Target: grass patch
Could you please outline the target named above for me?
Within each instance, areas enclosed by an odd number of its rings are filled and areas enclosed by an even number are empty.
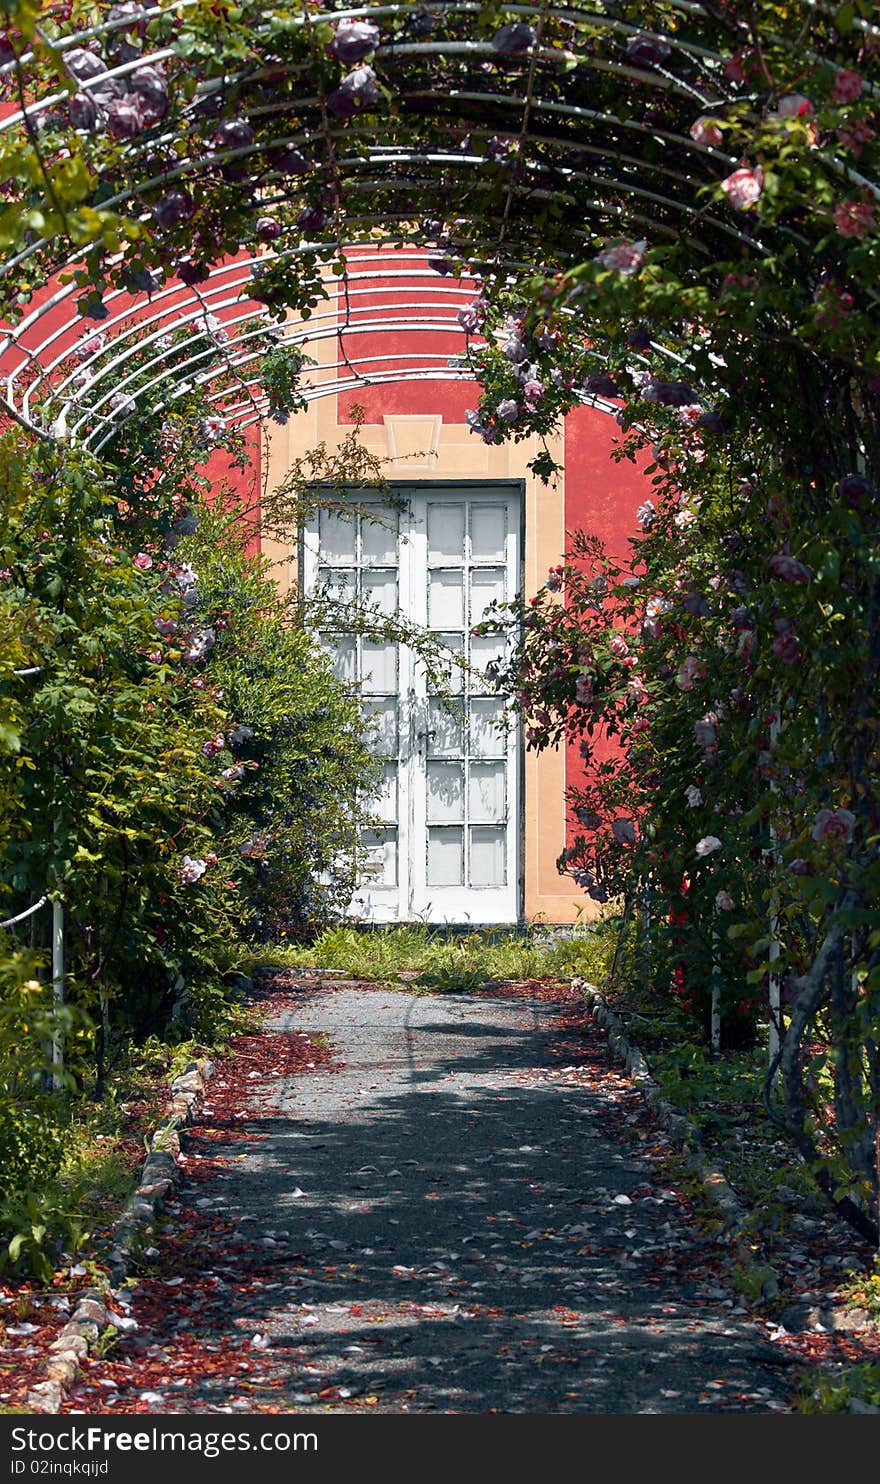
[[[557,936],[535,925],[522,930],[476,929],[461,933],[422,924],[362,930],[348,924],[327,929],[310,946],[275,946],[262,955],[261,964],[274,967],[321,968],[342,970],[353,978],[393,983],[405,976],[415,987],[444,993],[476,988],[479,984],[543,978],[568,979],[575,976],[600,980],[606,972],[615,941],[606,922],[575,927],[569,936]]]

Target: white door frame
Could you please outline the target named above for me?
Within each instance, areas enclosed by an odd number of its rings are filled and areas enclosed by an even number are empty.
[[[428,695],[424,668],[405,645],[396,646],[396,704],[392,704],[389,655],[379,655],[369,672],[364,642],[342,636],[337,647],[337,674],[354,681],[366,677],[365,691],[383,689],[386,694],[368,704],[381,713],[390,738],[396,730],[396,758],[387,765],[390,828],[374,834],[375,874],[362,879],[348,915],[374,924],[418,920],[459,925],[518,924],[524,916],[524,872],[523,752],[519,720],[508,711],[509,734],[503,744],[487,719],[497,703],[489,687],[468,684],[465,725],[446,724]],[[396,550],[396,599],[401,611],[418,624],[427,625],[429,600],[442,617],[445,585],[460,571],[465,610],[460,621],[431,626],[451,636],[456,627],[469,647],[485,591],[494,591],[502,578],[506,601],[523,589],[524,480],[392,481],[391,493],[407,502]],[[313,592],[320,572],[331,575],[333,563],[346,569],[338,581],[355,584],[359,593],[379,586],[390,604],[394,587],[390,538],[362,535],[373,523],[363,521],[349,533],[325,514],[322,518],[328,548],[338,542],[341,556],[321,553],[317,517],[303,530],[301,578],[305,592]],[[435,530],[444,510],[456,526],[455,505],[461,506],[462,551],[459,557],[428,551],[429,501]],[[481,551],[471,512],[482,508],[490,543]],[[353,503],[377,506],[368,494],[352,490]],[[493,521],[503,544],[490,550]],[[498,806],[499,787],[507,789],[502,814]],[[443,812],[444,787],[449,804],[448,820]],[[487,884],[470,884],[482,876]]]

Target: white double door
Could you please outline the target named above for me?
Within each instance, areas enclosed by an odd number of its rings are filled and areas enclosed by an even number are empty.
[[[349,513],[323,509],[304,535],[306,590],[319,588],[362,609],[411,621],[442,646],[441,667],[427,665],[409,645],[389,637],[343,632],[321,634],[332,653],[338,677],[359,690],[368,733],[382,762],[382,792],[372,803],[377,825],[363,835],[369,858],[350,915],[371,922],[515,923],[519,914],[519,729],[485,671],[502,657],[499,638],[472,634],[493,600],[503,603],[515,596],[519,584],[521,495],[517,485],[480,486],[419,485],[402,492],[403,510],[352,499]]]

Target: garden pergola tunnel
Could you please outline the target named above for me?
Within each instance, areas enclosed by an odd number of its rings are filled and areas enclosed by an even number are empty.
[[[780,293],[809,298],[809,266],[821,231],[796,204],[768,222],[734,209],[716,187],[739,166],[738,135],[782,121],[776,148],[802,145],[802,120],[779,105],[788,95],[770,71],[793,45],[783,12],[739,19],[723,5],[583,6],[373,5],[333,10],[207,12],[186,0],[175,8],[119,4],[63,24],[49,11],[18,32],[24,18],[11,11],[1,75],[8,101],[2,129],[6,181],[2,305],[10,322],[2,346],[6,405],[13,416],[41,432],[60,429],[99,450],[130,409],[127,372],[134,345],[152,350],[137,386],[139,406],[174,404],[175,383],[216,381],[217,412],[240,423],[258,420],[267,406],[259,382],[259,350],[267,324],[293,310],[313,312],[329,274],[339,286],[312,321],[319,336],[356,316],[358,287],[347,245],[372,244],[374,273],[394,272],[394,246],[420,244],[444,282],[444,321],[456,315],[461,270],[498,292],[540,277],[552,284],[614,242],[642,242],[683,288],[717,296],[725,265],[770,263]],[[848,30],[836,29],[838,6],[805,6],[804,53],[829,86],[859,49],[876,43],[877,29],[856,12]],[[877,193],[850,152],[823,138],[820,173],[843,189]],[[208,330],[190,357],[166,356],[168,332]],[[369,375],[354,351],[339,380]],[[579,310],[569,291],[557,301],[564,318]],[[426,358],[418,374],[451,373]],[[370,315],[374,329],[386,323],[382,303]],[[680,334],[672,314],[656,333]],[[403,304],[417,321],[418,291]]]
[[[869,3],[661,0],[648,4],[265,6],[125,3],[87,9],[9,4],[0,53],[5,115],[0,123],[0,283],[2,411],[62,463],[67,449],[112,461],[131,426],[157,424],[197,390],[219,432],[288,416],[313,397],[395,379],[472,377],[481,385],[471,427],[487,444],[550,432],[578,402],[598,399],[628,433],[654,428],[663,510],[648,509],[630,620],[647,647],[656,644],[653,694],[624,668],[639,661],[597,631],[605,588],[586,588],[578,617],[594,648],[552,626],[576,611],[577,592],[540,615],[548,643],[569,644],[557,711],[555,668],[536,655],[537,746],[604,709],[628,744],[611,830],[586,842],[602,870],[568,862],[602,901],[637,869],[676,892],[687,879],[690,940],[713,970],[721,913],[741,907],[753,962],[745,982],[778,983],[788,953],[786,1029],[771,1072],[782,1070],[786,1127],[812,1164],[819,1148],[806,1116],[805,1043],[825,1011],[836,1045],[834,1115],[857,1171],[854,1197],[825,1169],[827,1189],[869,1235],[880,1090],[876,1004],[880,985],[880,758],[875,710],[880,667],[875,506],[880,474],[879,29]],[[382,339],[405,323],[413,347],[397,363],[382,353]],[[730,859],[739,873],[735,894],[713,865]],[[549,452],[528,466],[543,479],[555,472]]]

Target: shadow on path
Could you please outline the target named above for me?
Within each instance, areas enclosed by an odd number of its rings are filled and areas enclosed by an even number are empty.
[[[181,1200],[226,1232],[206,1250],[192,1249],[202,1267],[203,1299],[179,1324],[217,1345],[245,1342],[260,1360],[255,1374],[196,1378],[186,1409],[350,1410],[532,1413],[750,1411],[785,1409],[790,1380],[774,1351],[717,1278],[718,1251],[700,1231],[680,1190],[659,1185],[655,1159],[664,1141],[629,1080],[610,1069],[598,1034],[572,1026],[571,1013],[544,1003],[456,996],[432,998],[338,988],[299,992],[269,1028],[330,1036],[337,1065],[255,1094],[247,1117],[225,1122],[209,1090],[203,1125],[189,1140],[190,1166],[197,1169],[199,1151],[225,1156],[208,1180],[188,1182]]]

